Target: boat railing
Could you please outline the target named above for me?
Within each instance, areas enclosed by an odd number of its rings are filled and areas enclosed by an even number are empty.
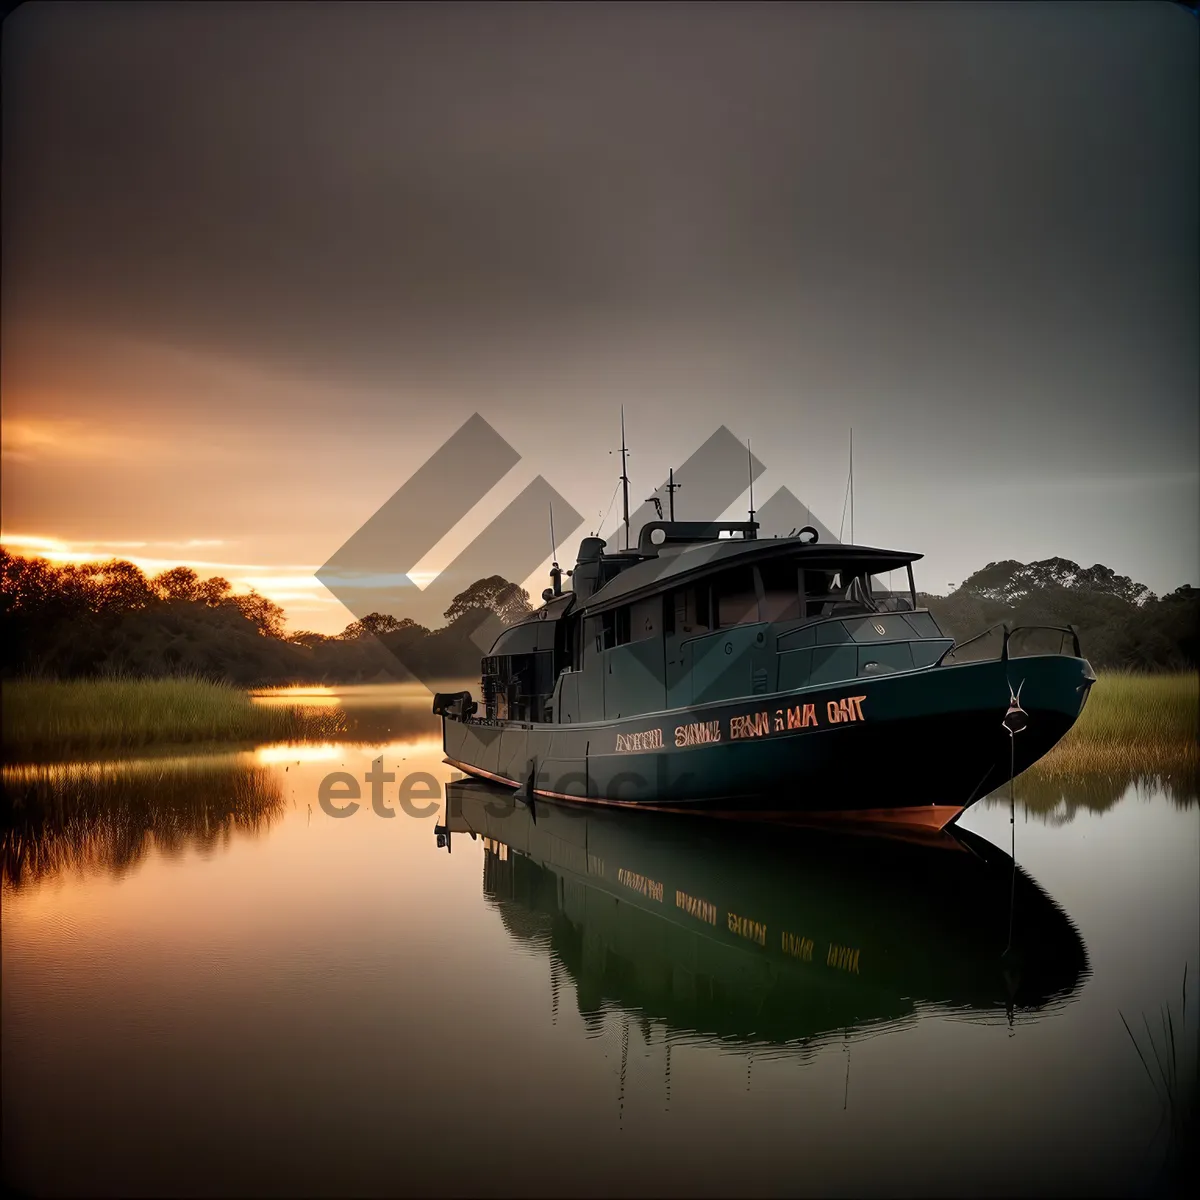
[[[990,660],[994,658],[1003,661],[1016,657],[1026,657],[1037,654],[1052,654],[1067,655],[1068,637],[1074,657],[1081,658],[1082,654],[1078,631],[1075,625],[1060,626],[1040,624],[1013,625],[1009,622],[1001,622],[990,626],[975,636],[950,648],[940,661],[940,665]],[[1056,649],[1030,649],[1024,645],[1024,636],[1036,632],[1059,634],[1058,644]],[[962,652],[998,634],[1000,643],[998,653],[974,652],[966,654]],[[979,645],[977,651],[986,651],[986,645]],[[1017,639],[1015,652],[1012,642]]]

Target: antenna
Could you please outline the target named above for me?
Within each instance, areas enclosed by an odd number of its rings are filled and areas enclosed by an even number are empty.
[[[669,478],[665,488],[668,494],[669,510],[669,518],[673,523],[675,519],[674,504],[674,492],[682,487],[674,482],[673,467],[669,469]],[[654,504],[659,520],[664,519],[663,506],[658,494],[659,489],[655,489],[654,495],[647,498],[647,502]]]
[[[621,405],[621,426],[622,444],[621,448],[622,464],[622,471],[621,480],[623,492],[623,521],[625,528],[625,550],[629,548],[630,523],[629,512],[629,482],[626,464],[627,449],[625,438],[624,413]]]
[[[849,479],[850,501],[850,528],[851,544],[854,545],[854,502],[853,479],[853,431],[851,426],[849,441]]]
[[[561,583],[562,571],[557,561],[557,553],[553,522],[553,509],[551,501],[549,508],[549,519],[550,535],[552,546],[552,566],[550,572],[552,587],[543,592],[543,599],[547,600],[554,596],[562,595]]]
[[[842,539],[846,520],[847,505],[851,505],[851,544],[853,544],[852,486],[852,430],[851,433],[851,453],[850,468],[844,493],[843,509],[837,539],[839,543]]]
[[[750,439],[747,439],[748,468],[749,480],[749,521],[753,524],[755,513],[753,495],[753,460],[751,450]]]

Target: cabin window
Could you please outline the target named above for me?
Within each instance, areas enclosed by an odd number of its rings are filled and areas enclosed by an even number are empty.
[[[724,628],[736,625],[760,621],[760,600],[753,569],[747,566],[730,569],[714,577],[712,586],[717,628]]]
[[[634,603],[630,606],[629,613],[630,627],[628,640],[636,642],[660,636],[662,629],[662,612],[663,606],[661,597],[655,596]]]
[[[831,614],[833,604],[842,599],[844,594],[841,588],[840,572],[810,568],[803,572],[805,603],[805,617],[809,620]]]
[[[830,612],[836,615],[848,615],[856,613],[873,613],[878,611],[878,606],[872,595],[870,574],[864,572],[843,569],[839,574],[838,581],[835,590],[840,594],[830,608]]]
[[[601,642],[600,649],[605,650],[628,643],[631,639],[631,617],[629,605],[604,612],[600,618],[601,625],[600,636]]]
[[[851,568],[823,570],[809,568],[803,571],[806,615],[809,618],[850,615],[863,615],[886,611],[904,611],[910,607],[903,597],[880,586],[867,570]]]
[[[708,631],[710,627],[709,618],[709,591],[707,581],[698,585],[676,591],[670,599],[673,610],[672,620],[673,632],[680,635],[690,635]]]
[[[582,641],[587,648],[587,653],[591,654],[593,646],[596,651],[604,650],[604,616],[588,617],[584,623],[584,635]]]
[[[799,575],[794,561],[777,560],[765,562],[758,569],[762,587],[762,621],[779,622],[798,619],[800,615],[799,596]]]
[[[907,579],[904,579],[902,574],[897,568],[888,569],[879,579],[872,579],[872,594],[880,611],[895,612],[911,612],[917,608],[917,599],[911,564],[905,564]],[[897,579],[898,573],[902,577]],[[903,586],[907,582],[907,589]]]

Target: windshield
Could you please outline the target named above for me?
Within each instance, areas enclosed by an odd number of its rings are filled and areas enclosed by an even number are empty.
[[[679,632],[724,628],[747,623],[821,619],[828,617],[914,610],[916,602],[906,564],[881,576],[861,566],[838,567],[836,561],[818,566],[803,566],[794,558],[779,558],[758,564],[734,566],[673,593],[667,607]]]
[[[804,572],[805,598],[805,617],[810,618],[901,611],[910,611],[915,608],[915,595],[910,587],[892,590],[878,577],[852,567],[833,570],[808,570]]]

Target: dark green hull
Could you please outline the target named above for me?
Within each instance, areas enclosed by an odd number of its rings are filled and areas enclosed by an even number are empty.
[[[573,977],[584,1018],[614,1002],[683,1030],[760,1043],[838,1036],[881,1022],[908,1022],[927,1006],[981,1012],[1046,1011],[1070,998],[1089,972],[1085,946],[1065,914],[1007,855],[982,839],[943,833],[920,844],[823,832],[720,826],[684,817],[550,806],[531,810],[474,782],[450,786],[443,838],[465,832],[485,840],[484,890],[512,936],[542,946]]]
[[[938,827],[1044,755],[1073,726],[1095,677],[1086,660],[1059,654],[944,666],[762,696],[754,696],[609,721],[561,725],[445,717],[444,746],[447,761],[474,775],[513,787],[532,785],[536,797],[712,812],[902,820]],[[1012,739],[1002,723],[1012,694],[1019,691],[1028,726]]]

